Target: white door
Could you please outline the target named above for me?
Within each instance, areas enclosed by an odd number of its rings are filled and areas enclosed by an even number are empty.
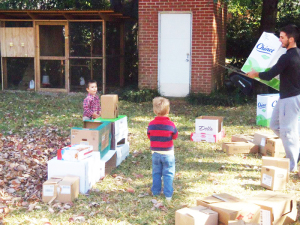
[[[190,85],[191,41],[191,14],[187,13],[161,13],[159,23],[159,42],[158,65],[158,88],[161,94],[165,96],[176,97],[184,97],[188,95],[190,90]]]

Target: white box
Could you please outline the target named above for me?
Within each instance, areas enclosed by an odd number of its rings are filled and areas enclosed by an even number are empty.
[[[99,152],[95,152],[92,157],[79,161],[71,161],[57,160],[56,157],[48,161],[48,179],[52,177],[62,176],[66,176],[71,175],[80,177],[80,193],[84,194],[88,192],[93,185],[102,177],[104,177],[105,167],[104,162],[101,162]]]
[[[257,109],[256,124],[259,125],[263,126],[268,127],[270,126],[270,122],[273,110],[277,103],[279,98],[279,94],[260,94],[262,95],[257,95]]]
[[[197,117],[195,121],[195,133],[204,133],[210,135],[215,135],[221,132],[223,125],[223,117],[211,116],[199,116],[201,117]]]
[[[224,137],[225,137],[225,132],[224,127],[219,133],[212,135],[214,134],[198,133],[192,132],[190,138],[192,141],[196,142],[200,142],[204,141],[206,142],[215,143],[219,141]]]
[[[93,150],[93,146],[91,145],[76,144],[74,145],[68,146],[58,150],[57,153],[57,158],[58,160],[75,161],[79,161],[92,156]]]
[[[277,36],[271,33],[263,32],[261,36],[246,61],[241,70],[246,73],[252,70],[250,69],[252,68],[258,72],[262,72],[265,71],[271,67],[276,63],[280,56],[286,52],[286,49],[281,47],[282,44]]]
[[[127,159],[126,158],[129,154],[129,144],[127,141],[127,143],[120,145],[117,146],[116,151],[117,153],[116,166],[119,166],[123,160]]]

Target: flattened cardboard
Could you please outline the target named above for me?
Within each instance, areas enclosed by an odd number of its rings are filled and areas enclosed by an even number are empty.
[[[73,202],[77,197],[78,199],[79,191],[79,177],[75,176],[65,176],[59,183],[58,192],[59,190],[57,200],[62,203],[64,203]]]
[[[101,95],[101,117],[105,119],[112,119],[118,117],[118,95],[113,94],[110,94],[106,95]]]
[[[241,134],[235,134],[237,135],[232,135],[231,140],[233,142],[253,142],[254,137],[253,135]]]
[[[258,150],[259,146],[254,144],[251,142],[224,142],[222,146],[222,150],[228,154],[226,155],[241,154],[254,154],[258,153]]]
[[[285,169],[280,168],[272,166],[263,166],[261,170],[261,186],[271,190],[285,190],[287,178],[286,179],[287,174],[287,170]]]
[[[262,159],[262,166],[274,166],[279,168],[286,169],[287,171],[287,183],[289,182],[290,166],[290,159],[288,158],[277,158],[273,157],[263,156]]]
[[[297,213],[297,206],[296,197],[292,194],[287,194],[276,192],[271,191],[267,191],[252,197],[246,200],[251,202],[261,207],[262,212],[261,213],[262,225],[275,225],[288,224],[288,222],[296,221]]]
[[[231,225],[260,225],[260,223],[248,223],[244,221],[240,220],[232,220],[234,221],[229,221],[228,224]]]
[[[187,208],[183,208],[176,211],[175,216],[175,225],[218,225],[218,213],[206,207],[201,206],[197,206],[195,207]]]
[[[265,151],[264,149],[265,155],[273,157],[282,158],[284,158],[286,155],[284,147],[282,141],[279,137],[274,137],[276,138],[270,138],[266,140]]]
[[[235,197],[225,193],[217,194],[213,196],[205,197],[206,198],[197,199],[197,205],[200,205],[211,208],[214,211],[218,212],[219,216],[219,223],[224,223],[222,224],[228,225],[228,222],[232,220],[242,220],[246,222],[254,223],[258,223],[260,219],[260,207],[252,203],[247,202]]]

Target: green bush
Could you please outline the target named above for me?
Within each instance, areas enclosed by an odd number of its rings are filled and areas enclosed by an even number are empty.
[[[255,100],[254,96],[247,96],[245,95],[237,89],[236,89],[232,91],[227,90],[223,90],[215,91],[208,95],[207,94],[197,93],[193,93],[189,94],[186,98],[187,100],[190,104],[199,105],[205,105],[224,106],[235,106],[244,104],[249,103],[255,101]]]
[[[118,94],[120,99],[127,101],[133,102],[137,102],[137,103],[141,102],[145,102],[152,101],[153,98],[159,96],[160,96],[158,90],[146,89],[135,89],[129,88],[123,90],[119,93]]]

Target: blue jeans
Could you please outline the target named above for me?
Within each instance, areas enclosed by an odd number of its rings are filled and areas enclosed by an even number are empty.
[[[166,155],[157,153],[153,153],[152,156],[152,172],[153,184],[151,190],[154,196],[155,195],[160,195],[162,183],[162,176],[163,178],[164,187],[163,191],[165,196],[168,197],[172,197],[173,193],[173,183],[175,172],[175,159],[174,155]]]

